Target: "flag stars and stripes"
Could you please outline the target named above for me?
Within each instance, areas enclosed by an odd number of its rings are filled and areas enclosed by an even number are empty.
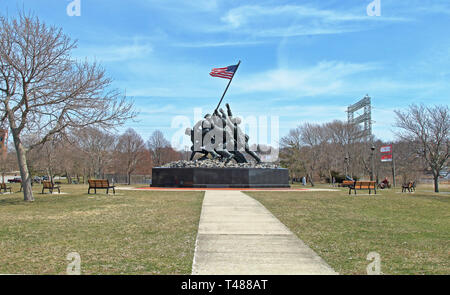
[[[237,65],[233,65],[231,66],[219,68],[213,68],[211,72],[210,73],[211,76],[216,77],[228,79],[231,79],[234,75],[237,69]]]

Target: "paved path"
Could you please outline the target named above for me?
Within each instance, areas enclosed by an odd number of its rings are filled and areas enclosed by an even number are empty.
[[[320,257],[289,230],[259,202],[239,191],[206,191],[203,203],[194,257],[192,274],[326,274],[337,274]]]

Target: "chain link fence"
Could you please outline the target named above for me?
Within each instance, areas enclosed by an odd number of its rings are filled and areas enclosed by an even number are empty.
[[[109,180],[110,183],[126,184],[128,183],[127,179],[127,175],[121,174],[105,174],[104,177]],[[151,175],[131,175],[130,180],[130,184],[143,184],[150,185],[151,181]]]

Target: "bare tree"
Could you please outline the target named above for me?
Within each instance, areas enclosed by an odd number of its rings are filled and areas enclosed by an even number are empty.
[[[305,173],[305,164],[302,157],[301,152],[301,147],[302,145],[301,140],[301,136],[299,128],[294,128],[289,131],[288,135],[281,138],[280,143],[281,148],[280,151],[280,163],[284,166],[288,168],[290,174],[292,179],[300,177],[300,173]]]
[[[370,162],[367,157],[370,156],[370,148],[367,143],[361,136],[357,136],[361,129],[356,125],[336,120],[332,122],[321,124],[317,124],[305,123],[291,130],[287,136],[283,137],[281,141],[282,151],[280,151],[281,163],[290,169],[291,174],[300,172],[305,173],[313,186],[314,184],[314,178],[318,176],[322,179],[325,177],[332,181],[334,173],[341,171],[348,175],[349,169],[351,175],[363,176],[370,171]]]
[[[116,150],[126,169],[128,186],[131,182],[131,175],[137,167],[140,161],[144,159],[145,154],[144,153],[145,145],[142,137],[131,128],[128,128],[119,138],[116,148]]]
[[[131,103],[126,102],[125,97],[121,98],[119,92],[111,89],[111,80],[105,76],[105,71],[96,64],[90,64],[86,61],[81,63],[74,60],[70,57],[71,50],[76,47],[76,43],[62,33],[61,29],[46,26],[37,17],[20,14],[18,19],[8,19],[0,16],[0,111],[2,115],[2,122],[6,120],[9,125],[16,150],[24,194],[24,200],[33,202],[34,198],[31,187],[31,178],[27,166],[26,148],[30,149],[51,139],[55,134],[62,133],[71,128],[78,128],[94,125],[104,128],[113,127],[134,116]],[[22,138],[23,133],[37,133],[37,140],[25,148]]]
[[[417,153],[417,147],[411,144],[407,141],[399,141],[392,145],[395,152],[396,174],[401,179],[402,183],[407,183],[410,181],[417,180],[420,176],[425,171],[427,166],[419,153]],[[390,169],[393,166],[388,165]]]
[[[147,142],[147,146],[150,151],[151,151],[153,163],[154,166],[157,167],[163,164],[164,164],[164,154],[169,152],[171,150],[170,146],[170,142],[166,139],[165,138],[163,134],[160,130],[155,130],[152,134]]]
[[[395,126],[402,130],[396,134],[416,147],[416,150],[424,160],[431,171],[434,179],[434,186],[435,192],[439,192],[439,178],[444,169],[448,164],[450,141],[450,114],[448,106],[442,106],[426,107],[422,105],[412,105],[405,111],[395,111],[397,116]]]
[[[112,135],[99,129],[91,127],[88,127],[74,132],[74,136],[79,139],[78,146],[85,155],[84,157],[86,170],[84,172],[84,179],[86,179],[86,175],[91,176],[92,174],[97,177],[103,178],[106,168],[112,159],[112,155],[114,151],[115,137]]]
[[[27,158],[28,166],[30,167],[34,166],[33,163],[38,165],[39,167],[44,168],[45,166],[46,173],[49,178],[49,180],[53,181],[53,178],[58,171],[56,170],[60,167],[60,163],[58,163],[57,159],[61,151],[61,147],[62,143],[61,138],[54,136],[48,141],[38,146],[32,150],[27,153]]]
[[[14,151],[10,149],[8,149],[6,153],[1,159],[0,163],[1,177],[1,182],[4,183],[5,181],[5,174],[6,172],[17,171],[17,163]]]
[[[306,123],[300,126],[300,135],[301,141],[304,147],[303,150],[303,155],[305,160],[306,166],[307,175],[310,182],[313,187],[314,185],[314,174],[319,163],[319,161],[322,155],[322,143],[323,139],[321,126],[317,124]]]

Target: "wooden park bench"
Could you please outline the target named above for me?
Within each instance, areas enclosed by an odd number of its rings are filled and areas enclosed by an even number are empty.
[[[93,189],[94,189],[95,195],[97,189],[106,189],[106,192],[108,195],[109,189],[112,189],[114,194],[115,194],[115,187],[114,185],[110,185],[108,180],[106,179],[89,179],[88,182],[89,183],[88,194],[90,194],[90,190]]]
[[[47,189],[51,192],[49,193],[53,193],[53,190],[57,189],[59,194],[60,192],[60,187],[59,185],[55,185],[53,182],[49,181],[42,181],[43,186],[42,190],[42,194],[43,194],[45,189]]]
[[[354,184],[354,181],[348,180],[343,180],[341,186],[342,187],[348,187]]]
[[[410,182],[402,184],[402,192],[406,192],[407,189],[408,191],[409,192],[415,191],[415,180],[414,182],[410,181]]]
[[[8,189],[11,194],[11,186],[7,186],[6,183],[0,183],[0,191],[2,190],[6,193]]]
[[[352,190],[354,190],[356,196],[356,190],[368,189],[369,190],[369,194],[371,194],[371,192],[373,189],[376,195],[376,185],[375,181],[354,181],[354,183],[353,184],[349,186],[349,195],[350,195]]]

